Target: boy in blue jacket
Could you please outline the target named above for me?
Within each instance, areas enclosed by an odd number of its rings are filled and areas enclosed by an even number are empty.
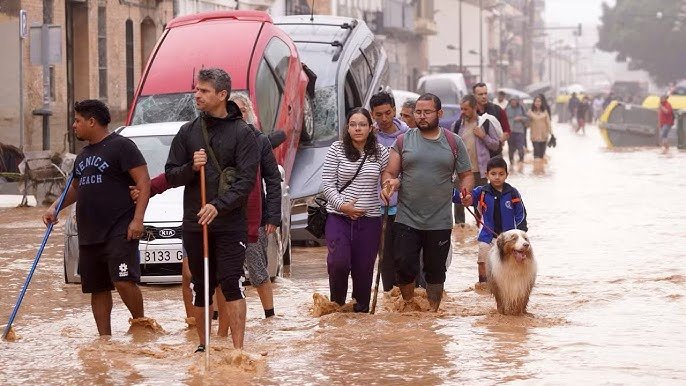
[[[475,287],[483,287],[486,280],[486,262],[494,239],[501,233],[509,230],[516,229],[527,231],[526,211],[519,192],[513,187],[505,182],[508,175],[508,165],[500,155],[490,159],[487,164],[487,177],[490,184],[475,187],[471,193],[461,194],[455,189],[453,196],[453,203],[461,202],[464,207],[473,206],[481,213],[482,220],[485,226],[482,226],[478,237],[479,245],[477,262],[479,282]]]

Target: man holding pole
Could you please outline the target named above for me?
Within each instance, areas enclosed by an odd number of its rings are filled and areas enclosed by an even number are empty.
[[[224,70],[216,68],[199,70],[195,91],[196,106],[201,112],[200,116],[182,126],[172,142],[165,169],[166,179],[172,187],[184,186],[183,242],[188,256],[193,284],[196,327],[200,343],[196,352],[204,352],[208,343],[205,338],[205,312],[204,287],[208,285],[210,294],[219,285],[227,301],[228,316],[234,348],[239,349],[243,348],[246,313],[246,305],[243,286],[245,253],[247,237],[246,202],[255,182],[259,163],[258,146],[252,130],[242,119],[241,113],[235,102],[227,102],[231,91],[231,79]],[[201,206],[201,187],[200,170],[205,168],[207,205]],[[208,256],[203,256],[202,226],[208,226]],[[209,258],[209,284],[203,281],[203,261],[205,257]]]
[[[138,240],[144,232],[143,220],[150,193],[150,180],[146,162],[136,145],[129,139],[108,131],[110,116],[107,106],[99,100],[85,100],[74,104],[75,118],[73,126],[76,138],[88,142],[75,160],[72,181],[65,196],[62,209],[77,201],[76,219],[79,231],[79,268],[83,293],[91,293],[92,312],[100,335],[111,335],[112,290],[116,288],[134,320],[144,317],[142,294],[136,283],[140,280]],[[42,217],[46,225],[57,222],[56,201]],[[130,198],[129,185],[135,185],[140,192],[136,203]]]

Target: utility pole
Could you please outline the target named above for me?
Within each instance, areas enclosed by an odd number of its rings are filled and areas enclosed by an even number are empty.
[[[482,15],[483,7],[483,0],[479,0],[479,45],[480,43],[479,52],[479,64],[480,72],[479,76],[482,83],[484,79],[483,70],[483,19]]]
[[[463,40],[462,29],[463,31],[462,24],[462,1],[464,0],[459,0],[458,16],[459,20],[459,60],[460,72],[464,72],[463,69]]]

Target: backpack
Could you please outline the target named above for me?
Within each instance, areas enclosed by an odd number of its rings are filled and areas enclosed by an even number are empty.
[[[502,155],[503,143],[499,140],[499,146],[497,150],[493,151],[488,148],[490,158]],[[455,134],[459,135],[459,131],[462,123],[462,119],[460,118],[454,122],[452,129]],[[490,129],[490,122],[486,119],[482,126],[486,134],[489,135]]]
[[[454,169],[457,161],[458,153],[458,149],[457,142],[451,131],[445,128],[441,128],[445,136],[452,151],[454,160],[453,165]],[[402,158],[402,153],[404,138],[405,133],[399,135],[396,139],[396,143],[400,157]],[[455,170],[453,170],[454,175]]]

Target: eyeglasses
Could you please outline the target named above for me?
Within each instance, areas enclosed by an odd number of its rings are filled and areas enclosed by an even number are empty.
[[[360,123],[354,122],[350,122],[349,124],[348,122],[348,127],[353,128],[359,127],[364,128],[369,126],[369,124],[364,122]]]
[[[414,113],[414,115],[419,116],[428,116],[433,114],[438,110],[415,110]]]

